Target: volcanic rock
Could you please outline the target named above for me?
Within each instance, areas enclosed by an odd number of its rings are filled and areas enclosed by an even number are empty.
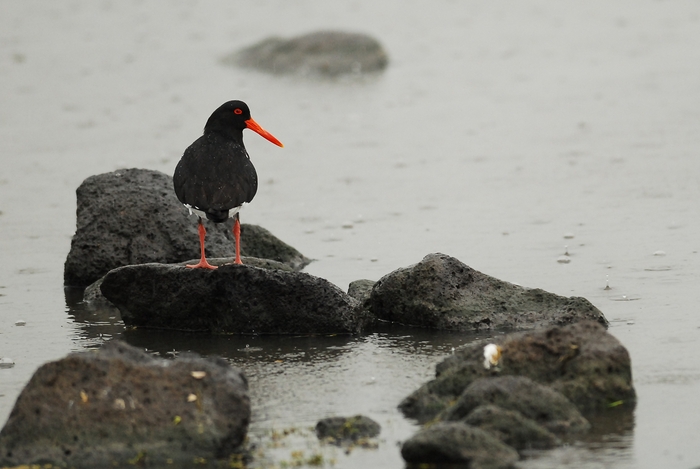
[[[361,279],[362,280],[357,280],[350,283],[348,289],[348,295],[356,299],[365,309],[369,309],[369,301],[371,293],[373,287],[376,282],[371,280]]]
[[[442,420],[455,421],[463,419],[479,406],[486,405],[494,405],[506,410],[515,411],[539,424],[551,432],[559,434],[578,433],[586,431],[590,428],[589,422],[584,418],[573,404],[561,394],[546,386],[535,382],[525,376],[502,376],[480,379],[473,382],[467,387],[456,402],[438,417]]]
[[[215,270],[191,269],[178,265],[144,264],[115,269],[105,276],[100,287],[103,296],[118,308],[125,325],[148,328],[211,332],[216,333],[278,334],[359,333],[371,319],[365,312],[356,311],[357,301],[326,280],[305,273],[263,269],[247,265],[224,265]]]
[[[607,326],[608,322],[602,312],[582,297],[563,297],[538,289],[529,289],[491,277],[475,270],[452,257],[442,254],[429,254],[419,263],[390,273],[379,280],[373,288],[369,302],[371,312],[381,319],[406,325],[437,329],[471,331],[498,329],[532,329],[555,325],[563,325],[585,320],[593,320]]]
[[[484,347],[488,341],[480,341],[465,347],[438,364],[436,368],[436,378],[425,384],[402,401],[400,407],[404,414],[422,421],[430,420],[453,403],[471,383],[481,378],[499,376],[525,376],[537,382],[547,385],[563,395],[583,412],[606,410],[612,406],[624,405],[630,409],[634,408],[636,396],[632,383],[631,363],[628,351],[598,323],[588,321],[561,327],[552,327],[537,331],[516,333],[497,337],[492,341],[501,347],[501,357],[497,366],[487,369],[484,365]]]
[[[552,433],[531,419],[524,416],[518,411],[504,409],[500,407],[488,404],[476,407],[465,417],[460,421],[472,426],[480,428],[492,434],[508,445],[518,450],[531,449],[543,449],[555,447],[559,442],[558,438]]]
[[[518,459],[518,452],[489,433],[461,422],[440,422],[423,429],[404,442],[401,451],[402,456],[407,462],[417,464],[461,464],[472,469],[489,469],[510,468]]]
[[[55,467],[71,467],[86,468],[138,465],[161,465],[191,462],[196,458],[212,459],[228,457],[244,442],[250,418],[250,405],[246,378],[239,369],[231,367],[224,359],[183,356],[172,361],[154,358],[131,346],[116,341],[106,343],[100,350],[76,353],[42,366],[37,370],[20,395],[0,436],[0,466],[17,466],[21,464],[51,464]]]
[[[161,172],[142,169],[124,169],[87,178],[77,189],[77,227],[64,268],[64,284],[68,286],[88,286],[113,269],[121,266],[156,262],[163,263],[176,263],[199,257],[199,241],[195,216],[188,216],[188,211],[176,198],[171,177]],[[241,253],[245,256],[265,258],[285,263],[298,270],[310,262],[301,253],[276,238],[263,228],[252,225],[241,225]],[[231,257],[235,249],[231,231],[233,220],[224,223],[216,224],[205,221],[207,229],[206,249],[208,257]]]
[[[318,438],[335,443],[352,442],[356,442],[361,439],[373,438],[379,435],[381,428],[377,422],[365,416],[358,415],[353,417],[331,417],[320,420],[316,425],[315,430]]]

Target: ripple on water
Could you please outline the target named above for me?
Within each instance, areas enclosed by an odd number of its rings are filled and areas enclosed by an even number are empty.
[[[641,299],[641,297],[636,296],[620,295],[622,296],[618,296],[612,297],[609,299],[612,301],[635,301]]]

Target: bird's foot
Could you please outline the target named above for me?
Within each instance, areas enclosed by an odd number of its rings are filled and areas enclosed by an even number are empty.
[[[201,268],[213,270],[219,268],[210,264],[205,260],[207,259],[202,259],[199,263],[190,265],[186,265],[187,268],[193,268],[191,269]]]

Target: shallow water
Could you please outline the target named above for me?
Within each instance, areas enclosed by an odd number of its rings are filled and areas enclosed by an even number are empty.
[[[258,122],[286,144],[282,150],[251,133],[245,140],[262,182],[256,200],[241,213],[243,222],[260,224],[316,261],[305,270],[344,287],[355,278],[377,279],[396,268],[414,263],[430,252],[444,252],[485,273],[519,284],[588,298],[609,317],[612,332],[630,351],[639,400],[632,422],[585,442],[534,456],[521,464],[525,467],[690,467],[699,465],[700,321],[698,314],[700,179],[700,4],[688,1],[553,2],[377,2],[185,1],[121,2],[76,0],[60,2],[0,2],[0,310],[0,357],[13,358],[15,367],[0,369],[0,422],[5,420],[24,384],[39,365],[117,336],[165,356],[189,350],[226,356],[249,373],[254,407],[253,439],[258,438],[272,464],[291,459],[292,451],[321,452],[339,468],[404,467],[396,444],[416,429],[397,412],[397,402],[434,373],[434,365],[471,336],[400,330],[353,338],[267,338],[125,333],[116,316],[89,313],[65,298],[61,273],[75,227],[75,188],[88,176],[128,166],[172,172],[184,148],[197,137],[211,111],[227,99],[245,99]],[[288,36],[319,29],[344,29],[369,33],[383,42],[391,58],[384,74],[369,79],[326,82],[274,77],[220,65],[221,56],[270,35]],[[271,449],[269,430],[311,426],[319,417],[364,413],[383,424],[382,440],[377,450],[356,449],[349,455],[314,445],[313,436],[295,434]],[[570,263],[556,262],[567,251]]]

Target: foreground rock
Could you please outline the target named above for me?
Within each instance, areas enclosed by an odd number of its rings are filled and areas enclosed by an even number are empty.
[[[222,359],[204,359],[196,356],[184,357],[171,361],[156,359],[126,344],[111,341],[98,351],[77,353],[55,362],[48,363],[39,368],[20,395],[0,436],[0,466],[12,466],[31,463],[84,468],[161,464],[192,461],[197,458],[211,459],[226,458],[234,452],[245,439],[250,416],[250,406],[245,376]]]
[[[64,268],[64,285],[86,287],[113,269],[121,266],[156,262],[163,263],[176,263],[199,257],[199,241],[195,216],[188,216],[188,211],[177,199],[174,193],[171,177],[161,172],[142,169],[124,169],[87,178],[77,190],[77,227]],[[300,269],[309,262],[302,254],[279,240],[262,228],[252,225],[242,225],[242,255],[270,259],[285,263],[296,269]],[[207,223],[207,255],[211,257],[229,257],[233,255],[234,243],[231,231],[232,225],[230,221],[222,224]]]
[[[583,412],[590,412],[620,405],[634,407],[636,396],[632,383],[631,362],[627,350],[599,324],[589,321],[562,327],[551,327],[540,331],[517,333],[499,337],[493,341],[502,347],[502,355],[496,367],[485,369],[483,351],[485,340],[463,348],[436,366],[436,378],[424,385],[401,402],[400,407],[404,414],[422,421],[430,420],[453,404],[472,383],[479,379],[498,376],[525,376],[536,382],[545,384],[563,395]]]
[[[115,269],[104,277],[100,289],[105,298],[118,308],[126,325],[149,328],[226,333],[273,334],[358,333],[370,322],[369,315],[356,310],[357,302],[328,281],[305,273],[270,270],[244,265],[223,265],[216,270],[192,269],[181,266],[158,264],[146,264]]]
[[[489,469],[510,468],[519,458],[517,451],[508,446],[486,431],[458,422],[440,422],[423,429],[404,443],[401,450],[402,457],[409,463],[422,464],[439,463],[448,464],[462,464],[471,469]]]
[[[311,75],[327,77],[380,71],[387,67],[388,57],[381,45],[376,39],[363,34],[329,31],[320,31],[288,39],[273,37],[269,38],[224,58],[222,62],[248,67],[275,74],[288,74]]]
[[[592,320],[607,326],[607,321],[601,311],[582,297],[563,297],[538,289],[528,289],[486,275],[473,269],[454,258],[443,254],[430,254],[417,264],[396,270],[380,279],[373,288],[369,302],[371,312],[381,319],[402,324],[436,329],[474,331],[502,328],[513,329],[532,329],[555,325],[563,325],[585,320]]]
[[[358,415],[353,417],[331,417],[320,420],[316,425],[315,430],[318,438],[335,444],[350,443],[355,443],[361,440],[373,438],[379,435],[381,428],[377,422],[365,416]]]

